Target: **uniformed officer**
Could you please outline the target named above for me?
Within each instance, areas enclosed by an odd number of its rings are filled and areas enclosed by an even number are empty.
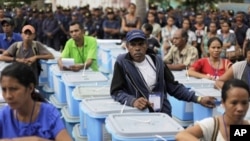
[[[54,48],[54,49],[59,51],[60,49],[60,45],[59,34],[58,34],[60,29],[59,22],[53,15],[53,13],[51,9],[46,9],[46,14],[47,16],[43,23],[42,29],[43,29],[45,44],[50,47]]]

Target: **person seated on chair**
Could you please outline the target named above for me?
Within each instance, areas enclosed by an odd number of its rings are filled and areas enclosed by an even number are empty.
[[[63,51],[62,50],[61,56],[58,60],[58,65],[61,70],[68,70],[75,71],[79,71],[85,68],[86,69],[90,68],[95,71],[98,71],[97,58],[97,42],[95,38],[90,36],[85,36],[83,26],[78,22],[71,22],[70,25],[69,30],[71,38],[67,41]],[[62,58],[73,58],[75,64],[69,67],[66,67],[63,65]]]

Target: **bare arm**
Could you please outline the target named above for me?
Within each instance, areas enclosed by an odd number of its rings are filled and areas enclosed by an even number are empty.
[[[167,64],[168,68],[171,70],[183,70],[187,67],[183,64]]]
[[[72,140],[70,136],[66,130],[67,129],[64,129],[60,131],[57,135],[55,141],[72,141]]]
[[[6,51],[4,51],[2,55],[0,57],[0,61],[3,61],[10,62],[14,61],[14,57],[13,57]]]
[[[42,138],[35,136],[30,136],[28,137],[22,137],[10,139],[4,139],[0,140],[1,141],[53,141],[51,140],[50,140]],[[64,130],[60,131],[56,137],[55,141],[72,141],[71,137],[69,135],[66,130],[67,129],[62,129]]]
[[[190,76],[198,78],[203,78],[210,79],[212,78],[207,75],[196,71],[195,70],[193,67],[190,67],[188,70],[189,77]]]
[[[200,141],[200,137],[201,138],[203,137],[203,133],[200,126],[199,125],[195,125],[191,127],[189,127],[186,129],[180,132],[176,135],[176,141]]]
[[[215,88],[221,89],[225,81],[229,80],[234,78],[233,73],[233,68],[231,67],[230,66],[229,70],[226,71],[215,83]]]

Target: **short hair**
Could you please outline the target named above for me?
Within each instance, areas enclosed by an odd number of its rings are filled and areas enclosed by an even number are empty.
[[[229,20],[225,20],[221,23],[224,24],[224,23],[228,24],[229,28],[231,28],[231,22]]]
[[[29,88],[30,84],[34,84],[34,86],[36,86],[37,80],[36,76],[31,67],[23,63],[15,62],[5,67],[1,73],[0,80],[2,82],[3,77],[11,77],[17,79],[20,84],[27,88],[28,86]],[[34,90],[31,95],[31,98],[36,101],[45,102],[47,101],[39,94],[34,91],[36,90]]]
[[[82,31],[83,30],[83,26],[80,22],[76,21],[72,21],[71,23],[70,21],[70,26],[77,25],[79,25],[79,27]]]
[[[243,80],[235,79],[231,79],[227,81],[226,81],[223,86],[222,89],[222,94],[221,98],[222,96],[222,101],[223,101],[225,102],[227,98],[228,94],[228,90],[230,90],[232,88],[236,87],[245,89],[248,93],[248,96],[250,96],[249,87]]]
[[[151,33],[152,33],[153,29],[153,26],[151,24],[147,23],[145,23],[142,27],[142,28]]]

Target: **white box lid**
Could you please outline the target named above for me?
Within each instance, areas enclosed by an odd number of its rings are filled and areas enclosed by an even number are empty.
[[[133,107],[123,105],[118,102],[114,101],[111,97],[112,96],[107,96],[109,97],[101,97],[89,98],[83,99],[80,106],[81,110],[82,110],[90,116],[96,118],[106,118],[106,116],[112,113],[121,113],[121,112],[123,108],[123,113],[137,113],[146,112],[146,110],[143,111]]]
[[[116,45],[115,43],[109,43],[105,44],[101,44],[99,45],[99,49],[100,49],[104,50],[109,51],[113,49],[122,49],[120,45]]]
[[[96,86],[83,86],[79,85],[81,86],[76,86],[73,91],[72,94],[74,98],[74,99],[79,100],[81,100],[85,98],[105,96],[109,96],[110,94],[110,88],[109,84],[108,86],[100,86],[102,87]]]
[[[164,137],[168,137],[170,136],[174,137],[177,133],[184,129],[183,128],[183,127],[170,117],[166,114],[162,113],[127,113],[123,114],[110,114],[106,119],[106,127],[110,133],[111,132],[114,135],[127,138],[131,138],[133,137],[137,138],[154,137],[157,135]]]
[[[1,71],[7,66],[11,64],[12,63],[8,63],[2,62],[0,64],[0,71]]]
[[[107,82],[108,80],[108,78],[100,72],[94,72],[86,71],[83,77],[82,71],[78,72],[72,73],[63,73],[62,76],[62,80],[63,80],[65,84],[69,85],[73,85],[85,83],[96,82]]]
[[[97,39],[98,46],[100,44],[105,44],[112,43],[110,44],[114,43],[113,44],[117,43],[121,43],[121,40],[119,39]]]
[[[59,76],[63,75],[61,74],[64,73],[75,73],[71,71],[64,71],[60,70],[59,66],[56,64],[50,66],[52,71],[54,75]]]

